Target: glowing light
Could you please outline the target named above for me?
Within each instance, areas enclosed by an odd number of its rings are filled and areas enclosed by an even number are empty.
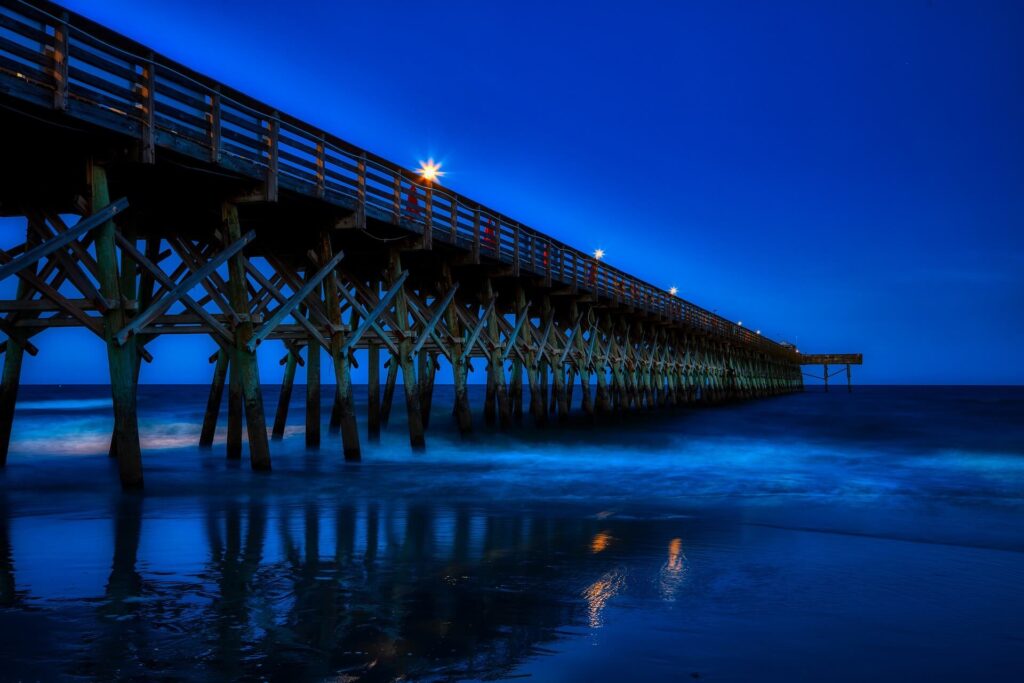
[[[756,332],[757,335],[760,335],[762,331],[758,330]]]
[[[742,327],[743,323],[742,321],[738,321],[737,325]]]
[[[675,538],[670,541],[668,552],[668,561],[666,565],[666,569],[674,573],[679,573],[683,568],[683,561],[685,558],[681,551],[681,538]]]
[[[674,296],[677,295],[678,290],[676,286],[672,286],[669,290],[670,295]]]
[[[587,603],[588,621],[590,627],[595,629],[603,626],[603,611],[609,600],[617,595],[625,585],[625,575],[621,569],[614,569],[606,574],[600,579],[586,588],[583,592],[583,597]]]
[[[445,176],[444,172],[440,171],[442,164],[438,162],[436,162],[431,158],[425,162],[421,161],[418,171],[422,179],[428,182],[439,182],[440,177]]]
[[[610,545],[612,538],[608,532],[603,531],[596,534],[592,539],[590,548],[592,553],[596,554],[602,552]]]
[[[682,550],[682,542],[680,538],[675,538],[670,541],[668,549],[668,557],[659,574],[659,584],[663,600],[670,602],[675,601],[680,586],[685,578],[686,571],[685,562],[685,556]]]
[[[605,252],[603,249],[599,248],[593,252],[593,255],[596,260],[600,260],[605,256]]]

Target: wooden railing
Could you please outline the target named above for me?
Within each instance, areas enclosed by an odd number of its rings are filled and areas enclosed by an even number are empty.
[[[66,112],[71,116],[137,138],[144,161],[154,161],[157,148],[165,148],[264,181],[267,198],[274,200],[282,189],[316,197],[421,234],[428,247],[435,239],[511,265],[515,273],[525,272],[681,323],[687,327],[776,353],[792,353],[788,348],[611,266],[447,188],[423,183],[415,173],[281,112],[191,70],[85,18],[43,1],[0,0],[0,93]]]

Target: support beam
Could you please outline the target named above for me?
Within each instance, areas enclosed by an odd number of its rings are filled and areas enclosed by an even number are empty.
[[[235,353],[232,347],[228,367],[229,375],[228,398],[228,422],[226,438],[226,457],[230,460],[240,460],[242,454],[243,400],[240,380],[237,369],[238,365],[235,361]]]
[[[230,305],[241,320],[235,330],[235,344],[234,363],[236,367],[243,399],[249,446],[251,468],[256,471],[268,471],[272,468],[263,402],[260,386],[256,355],[249,345],[254,333],[253,324],[249,311],[249,302],[244,255],[238,250],[228,261]],[[240,241],[242,236],[237,207],[228,201],[222,205],[222,216],[224,231],[230,244]]]
[[[401,364],[407,412],[410,444],[414,450],[425,449],[425,440],[418,386],[411,353],[413,344],[409,329],[409,313],[403,283],[406,273],[402,271],[400,255],[398,249],[392,249],[390,255],[390,267],[391,287],[398,285],[395,301],[395,315],[400,337],[398,362]]]
[[[467,386],[468,374],[468,362],[464,353],[464,340],[462,324],[458,314],[457,307],[461,304],[455,303],[445,308],[445,319],[449,334],[452,340],[451,356],[454,390],[454,399],[453,412],[460,434],[464,435],[472,432],[472,418]],[[451,289],[454,285],[450,266],[446,262],[442,267],[442,286]]]
[[[328,319],[331,325],[330,348],[335,374],[340,425],[342,434],[343,456],[346,461],[358,461],[361,457],[361,452],[353,396],[349,347],[353,342],[347,340],[341,324],[341,314],[339,294],[339,283],[334,268],[340,259],[332,254],[332,247],[329,231],[321,231],[320,255],[319,262],[329,264],[331,271],[324,280],[324,301]]]
[[[17,338],[9,332],[5,330],[8,335],[8,341],[4,357],[2,376],[0,380],[0,468],[5,467],[7,461],[16,403],[20,385],[20,377],[24,352],[28,341]],[[20,279],[17,284],[16,296],[19,301],[30,299],[32,292],[25,280]],[[29,267],[35,272],[35,264],[31,263]],[[29,242],[33,237],[29,236]]]
[[[107,346],[114,416],[114,442],[121,484],[124,489],[141,489],[143,485],[142,457],[137,418],[137,389],[135,373],[135,347],[117,344],[115,334],[125,326],[125,313],[122,307],[115,241],[116,228],[112,220],[106,220],[97,229],[95,240],[101,294],[107,301],[116,303],[103,315],[103,332]],[[93,214],[110,205],[106,170],[93,162],[90,166],[90,177]]]
[[[210,447],[213,442],[222,401],[224,386],[229,364],[229,354],[221,348],[216,355],[216,361],[199,442],[200,447]]]
[[[321,440],[321,347],[311,336],[307,342],[306,377],[305,438],[306,448],[319,448]]]
[[[272,439],[282,439],[284,435],[297,366],[297,351],[289,345],[285,361],[285,366],[272,433]]]
[[[375,342],[369,342],[367,351],[368,361],[367,400],[368,400],[367,431],[368,440],[375,442],[379,441],[381,425],[380,414],[380,348]]]

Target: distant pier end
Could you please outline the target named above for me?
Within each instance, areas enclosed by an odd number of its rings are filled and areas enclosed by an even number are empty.
[[[828,381],[830,377],[843,372],[842,368],[830,374],[829,366],[844,365],[847,381],[848,391],[852,391],[852,380],[851,365],[863,365],[863,354],[857,353],[855,354],[799,354],[799,362],[801,366],[808,365],[820,365],[824,368],[821,379],[823,379],[826,393],[828,389]],[[813,377],[817,375],[808,375]]]

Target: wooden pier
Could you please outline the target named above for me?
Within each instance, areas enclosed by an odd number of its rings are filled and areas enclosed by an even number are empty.
[[[240,459],[244,423],[252,468],[270,470],[272,439],[282,434],[298,365],[307,369],[306,442],[317,446],[321,432],[320,380],[325,371],[338,383],[329,423],[341,432],[344,458],[357,461],[363,453],[350,376],[357,349],[368,364],[369,396],[366,437],[373,440],[387,422],[400,374],[412,448],[424,448],[439,358],[446,359],[455,389],[453,416],[461,431],[471,431],[474,419],[466,388],[470,371],[487,373],[483,420],[506,428],[528,413],[538,425],[567,418],[575,391],[584,414],[772,396],[802,389],[801,358],[795,349],[757,334],[324,131],[314,128],[50,2],[0,0],[0,126],[4,158],[0,178],[0,215],[26,217],[25,242],[0,254],[0,278],[18,277],[16,297],[0,302],[0,330],[6,335],[0,404],[0,466],[6,461],[23,354],[38,352],[31,339],[46,329],[71,326],[88,328],[106,344],[115,420],[110,454],[117,456],[123,487],[141,487],[143,472],[136,411],[136,387],[141,363],[152,361],[149,344],[160,335],[208,335],[218,345],[201,444],[212,444],[221,406],[227,393],[227,455]],[[270,342],[281,344],[285,379],[269,431],[255,349]],[[326,350],[330,368],[320,364],[320,348]]]

